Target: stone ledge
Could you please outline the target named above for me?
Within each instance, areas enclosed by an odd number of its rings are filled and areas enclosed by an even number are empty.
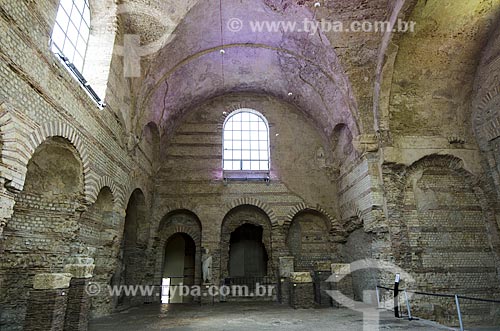
[[[72,275],[72,277],[76,278],[85,279],[92,278],[95,265],[91,264],[90,265],[86,264],[69,264],[64,266],[64,272]]]
[[[43,290],[62,289],[69,288],[72,275],[69,273],[58,273],[50,274],[47,273],[43,274],[38,274],[34,276],[33,285],[34,290]]]
[[[290,275],[290,281],[293,283],[311,283],[314,281],[313,280],[310,273],[308,272],[292,272]]]

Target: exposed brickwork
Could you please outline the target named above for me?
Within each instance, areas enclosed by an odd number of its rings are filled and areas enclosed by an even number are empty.
[[[67,292],[67,305],[64,324],[64,331],[72,331],[76,330],[81,331],[85,331],[88,329],[88,325],[90,313],[90,307],[91,301],[86,291],[86,287],[91,280],[87,279],[73,278],[70,283],[70,287]]]
[[[330,303],[323,290],[334,287],[361,301],[364,291],[393,281],[393,274],[359,271],[338,284],[327,284],[328,273],[317,274],[315,283],[290,283],[289,278],[279,278],[279,258],[294,256],[292,271],[319,272],[316,262],[351,262],[370,257],[396,263],[414,276],[418,290],[494,298],[500,297],[500,206],[500,86],[499,30],[495,22],[498,11],[492,0],[461,2],[451,9],[438,2],[359,0],[326,3],[314,11],[311,1],[266,1],[243,0],[224,5],[224,17],[244,13],[247,17],[301,19],[308,17],[348,20],[355,18],[384,19],[392,15],[414,19],[423,27],[415,34],[396,35],[318,33],[310,36],[292,33],[223,35],[226,52],[221,63],[219,15],[209,15],[211,1],[177,0],[158,2],[158,11],[174,23],[177,39],[141,62],[141,77],[130,79],[124,76],[125,59],[119,53],[127,33],[139,33],[148,42],[165,32],[154,27],[147,15],[116,15],[124,7],[112,0],[89,0],[93,12],[88,64],[83,73],[107,104],[101,111],[48,46],[57,11],[58,0],[21,1],[5,0],[0,5],[0,329],[5,330],[61,330],[66,316],[66,330],[85,330],[87,319],[155,299],[112,297],[103,292],[90,300],[82,293],[86,280],[73,278],[69,292],[31,289],[35,274],[62,272],[70,257],[81,256],[95,259],[93,280],[101,285],[161,284],[166,241],[173,235],[183,232],[195,241],[195,284],[202,284],[202,260],[211,255],[214,285],[227,276],[231,233],[247,222],[261,227],[268,258],[267,273],[278,286],[280,301],[300,309]],[[270,123],[271,167],[269,182],[225,181],[221,167],[223,124],[229,113],[244,107],[257,109]],[[453,301],[445,299],[425,301],[415,299],[415,314],[456,325]],[[491,305],[463,302],[465,321],[476,324],[498,320],[499,313]],[[154,5],[153,1],[131,0],[130,3]],[[202,298],[203,303],[212,303],[219,298]]]
[[[68,291],[67,289],[57,289],[53,290],[31,290],[29,301],[27,312],[28,311],[24,324],[23,330],[30,331],[64,331],[65,315],[68,299],[67,295]]]

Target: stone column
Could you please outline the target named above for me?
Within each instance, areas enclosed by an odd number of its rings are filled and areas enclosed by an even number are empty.
[[[64,273],[60,274],[41,274],[35,275],[33,283],[33,288],[30,293],[24,328],[25,331],[63,331],[65,316],[67,305],[67,292],[70,285],[71,274]]]
[[[291,284],[290,290],[291,300],[290,298],[291,306],[295,309],[303,309],[314,308],[315,304],[314,299],[314,291],[313,280],[309,272],[295,272],[291,274],[290,280]]]
[[[285,257],[279,257],[279,282],[278,286],[279,296],[279,302],[282,304],[290,304],[290,279],[291,275],[294,271],[294,256],[287,256]]]
[[[68,300],[64,326],[64,331],[86,331],[88,328],[88,322],[90,311],[91,298],[87,292],[87,287],[92,277],[95,266],[94,263],[94,259],[85,257],[71,257],[64,269],[65,272],[71,274],[73,278],[71,279],[70,286],[68,293]]]

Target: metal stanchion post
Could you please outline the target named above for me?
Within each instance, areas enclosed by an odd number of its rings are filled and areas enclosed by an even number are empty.
[[[459,317],[460,329],[462,331],[464,331],[464,327],[462,317],[460,306],[459,299],[458,295],[455,295],[455,300],[457,308],[458,316]]]
[[[394,291],[394,309],[395,317],[398,318],[400,317],[399,312],[399,299],[398,301],[399,295],[398,297],[399,292],[400,274],[396,274],[395,280]]]
[[[407,291],[405,288],[404,292],[406,303],[408,314],[408,318],[411,322],[412,319],[411,310],[411,308],[408,297]]]

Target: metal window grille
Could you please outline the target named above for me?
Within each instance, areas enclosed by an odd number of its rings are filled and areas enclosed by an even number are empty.
[[[241,109],[231,114],[226,120],[224,124],[223,137],[223,169],[229,171],[269,171],[270,165],[269,124],[263,115],[251,109]]]

